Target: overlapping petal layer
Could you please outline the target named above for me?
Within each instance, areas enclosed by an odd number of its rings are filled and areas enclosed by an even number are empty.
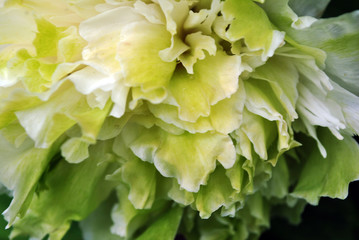
[[[85,239],[173,239],[178,232],[190,239],[251,239],[269,227],[271,211],[275,211],[296,223],[305,203],[316,204],[321,196],[346,198],[348,183],[359,178],[359,148],[350,135],[359,133],[358,59],[359,29],[357,11],[332,19],[316,19],[329,1],[323,0],[317,2],[293,0],[200,0],[93,0],[29,1],[6,0],[0,6],[0,186],[7,189],[13,200],[4,215],[12,229],[11,238],[24,234],[34,239],[62,239],[73,221],[79,221]]]

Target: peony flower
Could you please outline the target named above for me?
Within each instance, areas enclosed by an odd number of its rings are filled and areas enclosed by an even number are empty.
[[[359,133],[358,43],[359,39],[358,11],[329,19],[317,19],[329,1],[265,0],[64,0],[58,1],[6,0],[0,2],[0,186],[12,197],[12,202],[3,214],[12,230],[10,238],[23,235],[36,239],[62,239],[73,222],[79,222],[85,239],[173,239],[178,232],[190,239],[253,239],[268,227],[271,215],[280,214],[295,222],[306,203],[317,205],[320,197],[346,198],[349,183],[359,178],[358,146],[351,136]]]

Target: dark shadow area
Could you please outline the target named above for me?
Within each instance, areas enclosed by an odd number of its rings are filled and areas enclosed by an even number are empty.
[[[300,240],[304,239],[309,240],[355,240],[359,239],[359,181],[355,182],[352,182],[349,187],[349,195],[345,200],[325,198],[321,198],[318,206],[314,206],[308,205],[305,209],[302,215],[302,222],[297,226],[289,224],[287,220],[278,218],[272,219],[270,230],[264,232],[260,239],[261,240]]]
[[[359,1],[357,0],[331,0],[331,1],[328,6],[322,17],[326,18],[331,17],[335,17],[345,13],[347,13],[355,10],[359,10]]]

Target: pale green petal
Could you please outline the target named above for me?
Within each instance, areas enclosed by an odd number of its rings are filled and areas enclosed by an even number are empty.
[[[32,15],[28,14],[25,9],[14,7],[7,8],[0,8],[0,44],[23,44],[23,46],[27,44],[31,44],[34,39],[35,39],[36,33],[37,28],[36,23]]]
[[[310,142],[308,142],[307,154],[303,154],[305,159],[301,159],[304,165],[298,182],[292,194],[293,196],[306,199],[310,203],[315,205],[318,204],[319,198],[322,196],[328,196],[332,198],[338,198],[343,199],[347,197],[348,191],[348,186],[351,181],[358,180],[359,176],[359,160],[358,162],[359,150],[358,145],[355,140],[348,136],[347,136],[341,141],[332,136],[328,130],[320,129],[319,134],[319,138],[323,144],[328,153],[327,158],[323,158],[318,150],[310,146]]]
[[[359,11],[354,11],[356,12],[349,13],[336,18],[324,19],[319,20],[313,24],[310,28],[299,30],[292,34],[294,39],[306,45],[319,48],[323,50],[327,53],[326,68],[325,70],[331,78],[348,90],[359,96],[359,90],[357,82],[359,81],[359,52],[358,48],[359,42],[359,28],[358,24],[359,18]]]
[[[25,129],[27,133],[35,142],[35,146],[40,147],[47,147],[51,145],[55,140],[67,130],[71,127],[76,124],[75,120],[68,118],[65,114],[61,113],[61,108],[69,104],[71,105],[75,102],[79,102],[80,96],[77,96],[71,92],[67,91],[68,95],[62,94],[63,98],[58,98],[54,101],[48,102],[30,109],[19,111],[15,113],[21,124]],[[71,99],[72,101],[70,104],[66,99]],[[59,105],[59,103],[63,103]]]
[[[133,6],[137,12],[144,16],[150,23],[159,24],[165,25],[165,17],[159,5],[154,3],[151,3],[147,4],[141,1],[136,1],[133,5]]]
[[[66,29],[62,28],[58,28],[54,25],[44,19],[39,19],[35,22],[37,23],[38,32],[36,38],[35,38],[33,43],[36,48],[36,53],[38,58],[47,57],[53,57],[57,56],[57,47],[58,41],[63,33],[62,32]]]
[[[61,153],[65,160],[69,162],[70,163],[79,163],[88,158],[89,154],[88,152],[88,148],[90,144],[91,143],[87,142],[80,138],[72,138],[68,140],[61,146]]]
[[[15,112],[20,110],[24,110],[25,109],[30,108],[39,104],[42,102],[38,97],[34,96],[29,96],[26,91],[22,90],[12,91],[11,87],[8,91],[4,91],[3,95],[1,97],[2,101],[0,103],[0,128],[4,128],[5,127],[9,124],[13,122],[16,118]]]
[[[243,168],[242,167],[245,160],[243,157],[237,157],[237,161],[235,163],[232,168],[226,170],[226,176],[229,178],[232,188],[238,192],[242,191],[245,187],[246,182],[245,181],[245,169]]]
[[[263,61],[272,56],[274,52],[284,41],[284,33],[274,30],[265,12],[256,4],[250,0],[228,0],[224,2],[222,13],[227,21],[232,21],[226,34],[228,38],[233,42],[243,39],[248,48],[252,51],[256,51],[260,50],[263,51],[261,57]]]
[[[219,132],[225,134],[231,133],[234,130],[239,128],[241,123],[246,95],[243,83],[241,79],[239,79],[239,87],[236,93],[235,93],[229,98],[220,101],[216,104],[211,107],[211,113],[209,117],[211,123],[214,129]]]
[[[203,133],[208,131],[215,130],[220,133],[227,134],[237,129],[240,125],[245,99],[245,93],[243,83],[241,79],[238,80],[239,86],[237,92],[233,94],[230,98],[226,98],[211,106],[210,113],[209,117],[199,117],[196,122],[191,122],[183,121],[179,118],[177,109],[175,106],[164,104],[152,105],[154,104],[149,104],[149,108],[152,113],[158,118],[162,120],[167,123],[172,124],[191,133]]]
[[[169,85],[169,89],[176,103],[175,105],[179,106],[179,118],[185,121],[194,122],[201,116],[210,116],[210,106],[235,93],[238,88],[238,78],[241,72],[240,65],[240,58],[236,56],[229,56],[219,50],[215,56],[207,57],[203,60],[197,62],[194,67],[194,74],[189,74],[183,69],[177,69]]]
[[[77,25],[84,19],[79,16],[75,10],[70,7],[67,3],[67,1],[63,1],[49,2],[45,0],[25,0],[23,1],[14,1],[13,5],[18,5],[24,8],[28,11],[35,12],[38,16],[46,19],[46,20],[59,27],[65,27],[73,25]]]
[[[179,119],[178,112],[178,108],[172,105],[164,104],[158,104],[156,105],[152,104],[148,104],[149,108],[152,114],[157,118],[158,118],[167,123],[172,124],[191,133],[203,133],[212,130],[213,128],[209,120],[209,117],[199,117],[196,122],[191,122],[183,121]]]
[[[189,15],[184,23],[184,29],[188,30],[193,29],[195,29],[208,35],[212,33],[212,27],[214,23],[217,18],[219,13],[223,6],[223,2],[219,0],[215,0],[211,1],[203,1],[199,2],[197,6],[200,10],[197,12],[189,11]]]
[[[95,141],[96,137],[111,106],[109,102],[103,110],[97,108],[92,109],[87,105],[85,96],[84,96],[79,93],[68,83],[64,83],[49,100],[29,109],[19,111],[15,112],[17,117],[29,136],[35,141],[35,145],[41,147],[46,147],[50,145],[62,134],[71,127],[77,123],[80,125],[84,139],[91,141]]]
[[[58,41],[57,50],[58,61],[63,62],[73,62],[82,59],[82,49],[85,47],[86,43],[80,36],[76,27],[72,26],[67,29],[60,34],[64,36]]]
[[[206,56],[206,51],[209,55],[213,55],[212,56],[216,54],[217,47],[216,46],[215,41],[212,37],[205,35],[204,35],[200,32],[196,32],[194,33],[188,34],[185,39],[185,43],[190,47],[190,49],[178,57],[182,64],[186,69],[189,74],[193,74],[193,66],[197,61],[198,60],[203,60]]]
[[[310,16],[298,17],[296,13],[288,6],[288,0],[268,0],[262,5],[271,20],[279,27],[287,32],[291,33],[291,30],[296,29],[302,29],[310,26],[316,19]]]
[[[267,120],[260,116],[252,113],[245,109],[243,118],[240,129],[244,133],[245,133],[253,145],[254,151],[264,160],[268,160],[268,152],[269,148],[275,141],[278,135],[275,123]]]
[[[166,20],[166,27],[167,31],[171,34],[171,41],[170,46],[160,51],[159,55],[163,61],[167,62],[171,62],[175,61],[178,57],[180,55],[190,48],[184,43],[180,37],[182,34],[182,27],[188,15],[189,9],[188,3],[186,1],[164,0],[158,0],[158,4],[159,4],[165,16]]]
[[[273,150],[273,155],[268,157],[274,165],[279,155],[297,144],[293,140],[293,138],[290,123],[286,114],[281,115],[284,111],[282,107],[276,98],[273,91],[270,88],[267,82],[254,79],[248,79],[245,83],[245,88],[247,96],[246,108],[252,113],[264,118],[266,123],[273,124],[275,122],[276,126],[275,135],[268,135],[262,139],[268,139],[265,141],[259,141],[258,136],[256,136],[257,131],[253,129],[246,132],[255,146],[254,149],[261,157],[266,157],[264,150],[268,148],[260,145],[266,141],[268,145],[277,136],[277,146]],[[260,132],[265,136],[268,131],[267,127]],[[249,126],[256,125],[255,121],[248,121]],[[268,119],[271,123],[267,122]],[[262,125],[263,128],[265,125]]]
[[[300,117],[302,121],[306,122],[310,125],[315,125],[319,126],[328,127],[332,132],[338,139],[343,139],[339,131],[341,129],[345,129],[345,121],[340,105],[333,99],[329,98],[317,88],[311,84],[306,83],[304,84],[300,83],[298,86],[299,96],[297,109]]]
[[[120,63],[123,68],[124,80],[125,85],[130,87],[140,87],[144,92],[158,88],[164,87],[170,79],[176,66],[176,62],[164,62],[159,56],[159,51],[170,44],[170,35],[167,31],[164,26],[146,23],[147,22],[131,23],[122,29],[121,35],[122,35],[121,39],[118,43],[118,52],[116,58]]]
[[[157,0],[157,1],[161,8],[165,16],[166,20],[166,27],[168,31],[169,32],[173,35],[177,34],[181,34],[178,32],[181,31],[182,26],[187,16],[189,11],[189,7],[187,2],[185,1],[165,0]]]
[[[90,18],[90,17],[98,14],[98,11],[95,9],[98,4],[103,3],[103,0],[66,0],[66,2],[71,10],[81,17],[81,18],[86,19]]]
[[[146,129],[136,124],[130,125],[132,126],[127,125],[122,133],[122,137],[127,146],[131,149],[136,156],[145,161],[153,163],[154,157],[159,146],[160,146],[161,140],[160,142],[162,132],[155,128]]]
[[[186,206],[190,204],[195,201],[194,194],[194,193],[186,191],[187,190],[182,189],[175,179],[172,182],[172,186],[169,191],[168,194],[169,197],[173,200],[178,203]]]
[[[298,116],[295,110],[296,102],[298,98],[298,93],[296,88],[298,83],[299,78],[297,70],[290,62],[285,59],[273,57],[262,66],[256,69],[256,70],[251,76],[254,78],[265,80],[269,82],[273,90],[281,104],[286,111],[289,114],[291,122],[298,117]]]
[[[132,111],[133,110],[143,104],[143,100],[146,100],[154,104],[158,104],[164,101],[168,95],[167,89],[163,88],[159,88],[145,92],[139,87],[134,87],[131,89],[132,97],[132,101],[129,102],[129,107]]]
[[[332,88],[329,78],[321,68],[316,64],[315,60],[311,56],[305,55],[299,51],[290,47],[284,47],[278,51],[278,55],[289,57],[288,61],[292,62],[292,64],[296,67],[298,72],[302,75],[301,78],[307,80],[311,81],[316,87],[324,93],[328,90],[331,90]]]
[[[235,139],[237,142],[236,146],[235,144],[236,152],[236,153],[240,155],[245,157],[247,159],[252,159],[252,153],[253,151],[250,139],[248,137],[240,127],[239,129],[235,129],[237,130],[232,133],[231,132],[231,137]]]
[[[299,82],[296,89],[299,93],[296,106],[296,110],[300,117],[299,123],[303,123],[304,128],[304,132],[306,132],[316,140],[319,148],[323,156],[326,156],[326,152],[324,148],[317,137],[315,127],[317,125],[327,127],[340,139],[342,137],[339,130],[345,128],[345,121],[343,113],[340,106],[333,95],[330,95],[333,89],[333,83],[325,73],[321,70],[319,68],[314,60],[311,56],[304,55],[300,52],[289,47],[284,47],[277,52],[278,56],[285,57],[285,61],[291,62],[298,72],[299,74]]]
[[[212,213],[218,209],[222,206],[229,207],[235,200],[233,195],[235,194],[235,190],[232,188],[231,183],[225,174],[225,170],[221,167],[217,167],[215,171],[211,174],[208,181],[206,185],[201,187],[199,191],[196,195],[195,205],[199,213],[201,218],[206,219],[210,217]]]
[[[79,64],[70,64],[68,63],[63,66],[60,66],[62,61],[76,61],[81,59],[81,51],[84,46],[84,41],[78,36],[76,27],[64,28],[58,28],[46,20],[40,18],[36,20],[37,29],[36,37],[33,41],[31,48],[25,46],[27,50],[22,49],[12,56],[7,56],[11,51],[15,51],[18,45],[13,45],[5,49],[0,61],[4,63],[4,69],[1,69],[3,78],[0,84],[5,86],[15,82],[22,81],[26,89],[31,92],[42,92],[50,88],[56,81],[72,72]]]
[[[26,89],[30,92],[43,92],[48,89],[51,85],[51,76],[55,70],[57,65],[53,64],[45,64],[40,62],[36,59],[35,58],[31,58],[24,61],[22,74],[19,76],[19,80],[21,80],[25,86]]]
[[[328,92],[328,97],[332,99],[341,106],[344,118],[346,122],[346,127],[350,129],[349,132],[350,134],[354,133],[359,134],[359,97],[355,95],[341,87],[337,84],[333,82],[332,84],[334,88],[333,91]]]
[[[330,77],[345,88],[353,92],[358,95],[359,91],[357,84],[359,73],[358,60],[359,28],[357,22],[358,22],[359,12],[355,11],[338,17],[318,20],[311,24],[307,24],[304,28],[299,28],[295,29],[290,26],[293,21],[295,14],[287,5],[288,0],[267,0],[264,7],[270,18],[278,27],[286,31],[289,36],[302,45],[318,48],[326,52],[327,56],[326,61],[326,71]],[[280,7],[281,11],[277,11]],[[310,55],[318,55],[316,53]]]
[[[68,77],[74,84],[77,90],[86,95],[88,95],[87,100],[90,106],[97,106],[103,108],[106,104],[110,96],[114,104],[110,114],[111,116],[120,117],[124,114],[127,103],[127,95],[130,89],[124,85],[122,78],[117,75],[108,75],[101,72],[89,66],[75,72]]]
[[[135,158],[126,162],[122,167],[122,177],[124,182],[128,184],[129,188],[129,194],[128,198],[136,209],[150,209],[155,199],[156,187],[156,171],[155,167],[151,164],[140,160]]]
[[[225,168],[229,168],[234,164],[235,158],[235,151],[231,140],[228,136],[216,133],[193,134],[185,133],[178,135],[173,135],[155,127],[148,129],[142,128],[137,125],[132,125],[131,128],[127,127],[127,131],[123,131],[122,135],[125,140],[125,142],[138,157],[145,161],[154,162],[157,169],[164,177],[175,177],[182,188],[191,192],[198,192],[200,185],[206,184],[207,179],[209,175],[215,168],[217,159]]]
[[[287,43],[291,45],[307,55],[314,57],[315,60],[317,65],[322,69],[325,68],[325,61],[327,57],[326,53],[322,50],[314,47],[310,47],[306,45],[300,44],[287,35],[286,35],[285,39]],[[281,52],[282,49],[288,49],[284,47],[277,50],[276,53]]]
[[[128,196],[129,192],[127,188],[127,187],[122,184],[119,184],[116,189],[119,202],[120,203],[116,204],[112,210],[111,216],[112,220],[114,223],[111,228],[111,233],[114,234],[124,237],[126,236],[130,236],[134,233],[130,231],[130,222],[134,219],[138,213],[139,215],[139,210],[135,209],[131,202],[129,201]]]
[[[25,131],[20,124],[16,121],[14,121],[14,122],[6,126],[5,128],[1,129],[1,135],[11,144],[15,147],[18,148],[24,143],[24,141],[28,139],[28,137]]]
[[[107,90],[107,88],[112,87],[116,82],[118,77],[114,75],[107,75],[94,69],[94,68],[88,66],[84,68],[71,74],[71,75],[67,78],[73,82],[77,90],[78,91],[85,95],[89,94],[93,92],[97,89]]]
[[[156,153],[154,157],[154,163],[159,172],[164,176],[169,177],[175,177],[182,188],[191,192],[198,192],[200,185],[206,184],[208,176],[215,169],[216,159],[226,168],[230,168],[234,164],[235,158],[235,154],[233,144],[228,136],[213,133],[197,134],[194,135],[185,133],[179,136],[167,134],[165,140]]]
[[[111,217],[114,223],[111,228],[111,233],[121,236],[126,237],[126,239],[137,239],[138,235],[145,229],[152,232],[152,230],[148,230],[153,226],[156,226],[157,231],[160,231],[157,228],[157,224],[153,222],[153,219],[159,219],[163,216],[165,216],[169,206],[168,202],[158,201],[152,206],[151,210],[145,210],[135,209],[128,197],[129,192],[126,186],[122,184],[118,184],[116,189],[117,191],[117,196],[119,201],[112,210]],[[177,226],[172,226],[175,227],[177,230]],[[171,223],[175,224],[174,222]]]
[[[285,41],[308,55],[313,56],[320,67],[324,68],[325,64],[324,63],[326,59],[326,53],[322,50],[312,46],[311,48],[308,44],[301,41],[293,36],[293,33],[295,33],[296,29],[305,29],[307,28],[316,21],[316,19],[308,16],[302,17],[298,17],[296,13],[288,6],[288,0],[267,0],[262,6],[265,10],[268,16],[273,23],[282,30],[286,32]],[[314,3],[319,1],[310,1]],[[277,49],[280,51],[282,49]]]
[[[311,125],[311,123],[303,117],[303,120],[296,121],[294,124],[295,130],[306,133],[310,136],[316,141],[317,145],[318,148],[321,154],[324,158],[327,156],[327,153],[325,148],[319,139],[317,133],[317,126],[316,126]]]
[[[144,17],[134,11],[134,9],[129,7],[120,7],[99,14],[82,22],[79,27],[79,32],[82,38],[83,38],[89,43],[82,52],[83,58],[87,64],[93,67],[100,68],[106,73],[115,73],[121,70],[120,64],[116,59],[118,42],[120,41],[121,31],[124,27],[130,23],[134,23],[138,21],[143,21]]]
[[[128,119],[132,116],[129,114],[127,114],[122,117],[123,118],[107,117],[103,123],[100,131],[97,137],[97,139],[102,140],[107,140],[113,138],[115,138],[122,130],[124,126],[127,123]]]
[[[105,106],[107,102],[110,97],[110,93],[108,92],[106,92],[100,89],[97,89],[93,92],[86,96],[86,98],[88,105],[92,108],[98,108],[103,109]]]
[[[186,45],[178,35],[174,35],[171,39],[171,43],[170,47],[162,50],[159,53],[160,58],[165,62],[172,62],[176,60],[179,56],[190,49],[190,47]]]

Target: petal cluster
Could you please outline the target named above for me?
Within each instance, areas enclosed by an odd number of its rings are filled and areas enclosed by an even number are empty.
[[[25,0],[0,1],[0,187],[6,190],[13,200],[3,215],[12,229],[11,238],[23,235],[36,239],[62,239],[74,221],[79,221],[85,239],[173,239],[178,232],[190,239],[252,239],[268,228],[271,214],[283,215],[293,222],[298,221],[300,213],[306,203],[317,204],[321,196],[345,198],[349,182],[359,179],[359,148],[350,135],[359,134],[359,73],[359,15],[358,11],[330,19],[317,19],[324,8],[309,1],[283,0],[81,0],[41,1]]]

